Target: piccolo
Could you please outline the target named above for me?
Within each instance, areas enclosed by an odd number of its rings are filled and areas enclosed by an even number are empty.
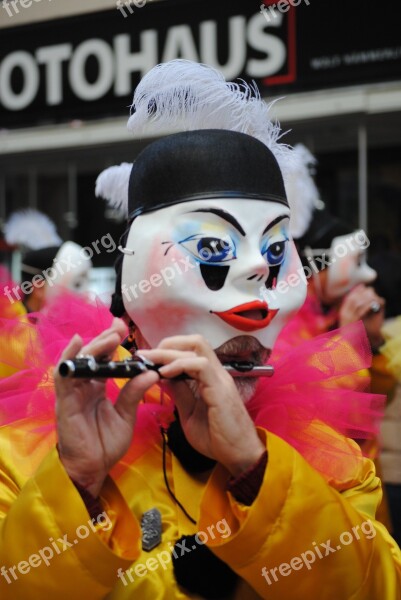
[[[58,369],[59,374],[63,377],[95,379],[112,378],[124,378],[131,379],[149,370],[157,371],[163,365],[156,365],[151,361],[141,356],[137,356],[121,361],[98,361],[92,356],[79,357],[61,362]],[[270,365],[258,366],[251,362],[240,361],[222,365],[232,377],[250,377],[254,378],[265,377],[271,377],[274,373],[274,367]],[[171,379],[180,380],[191,379],[188,375],[184,373]]]

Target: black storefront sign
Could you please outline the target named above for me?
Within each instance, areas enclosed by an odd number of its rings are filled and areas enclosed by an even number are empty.
[[[375,3],[358,0],[339,0],[335,3],[328,0],[266,0],[264,5],[252,0],[171,0],[148,4],[143,0],[136,0],[135,5],[120,0],[112,10],[1,30],[0,63],[0,128],[6,128],[128,114],[134,89],[140,78],[157,63],[176,58],[183,58],[204,62],[221,69],[228,80],[242,78],[255,81],[261,90],[269,95],[399,79],[401,72],[401,40],[396,21]]]

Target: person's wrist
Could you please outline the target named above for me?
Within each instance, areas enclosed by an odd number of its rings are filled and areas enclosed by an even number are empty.
[[[68,468],[65,464],[61,461],[68,475],[73,482],[82,489],[85,489],[89,494],[95,498],[99,496],[100,491],[104,483],[105,477],[98,478],[78,472],[76,470]]]
[[[231,462],[227,462],[225,466],[228,470],[233,478],[238,478],[258,463],[266,451],[265,447],[259,439],[258,437],[252,447],[245,448],[244,452]]]
[[[240,476],[236,478],[230,478],[227,484],[227,489],[234,497],[237,501],[247,506],[250,506],[256,498],[262,485],[268,461],[268,455],[267,450],[265,450],[258,462]]]
[[[60,460],[60,461],[71,480],[81,488],[87,490],[88,493],[95,498],[97,498],[103,485],[105,479],[108,473],[98,473],[96,467],[83,469],[77,464],[76,460],[72,460],[65,457],[62,452],[58,443],[57,448]]]
[[[106,475],[95,475],[86,472],[82,472],[64,463],[62,459],[60,459],[67,473],[71,480],[75,483],[82,489],[84,489],[95,498],[99,496],[100,491],[103,485]]]
[[[103,508],[101,500],[98,495],[94,495],[85,488],[84,488],[77,482],[71,479],[72,482],[77,490],[83,501],[89,514],[94,521],[96,521],[99,515],[103,512]]]

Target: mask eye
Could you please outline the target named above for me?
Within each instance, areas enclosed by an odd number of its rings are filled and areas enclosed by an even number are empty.
[[[284,240],[280,241],[276,241],[267,246],[262,250],[262,254],[265,255],[267,262],[270,266],[278,266],[284,261],[287,242],[289,240]]]
[[[179,243],[197,259],[206,264],[215,264],[232,260],[236,258],[236,250],[234,242],[228,237],[224,239],[215,237],[195,237],[189,238]]]

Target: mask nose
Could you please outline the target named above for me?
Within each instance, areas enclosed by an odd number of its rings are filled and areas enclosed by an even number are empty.
[[[262,285],[268,278],[270,269],[263,255],[259,251],[249,252],[245,253],[241,262],[237,267],[235,275],[235,279],[238,284],[242,286],[245,284],[252,287],[256,284]]]
[[[368,265],[366,261],[366,254],[364,253],[361,257],[358,269],[359,278],[362,283],[370,283],[375,280],[377,276],[377,272]]]

